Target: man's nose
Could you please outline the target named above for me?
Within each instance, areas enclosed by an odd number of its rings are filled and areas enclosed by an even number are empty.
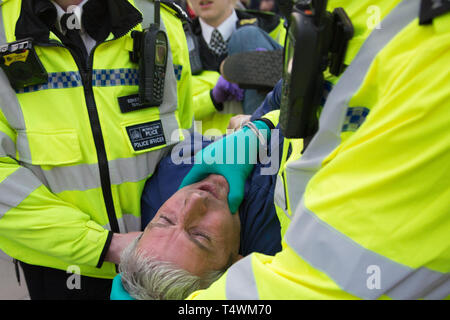
[[[184,209],[185,220],[190,221],[197,218],[201,218],[207,211],[207,206],[206,202],[208,198],[201,194],[203,193],[193,192],[187,197]]]

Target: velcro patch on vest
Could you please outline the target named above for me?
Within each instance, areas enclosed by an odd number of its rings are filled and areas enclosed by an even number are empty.
[[[154,121],[125,127],[130,140],[132,146],[135,151],[140,151],[153,148],[159,146],[166,144],[163,128],[161,120]]]

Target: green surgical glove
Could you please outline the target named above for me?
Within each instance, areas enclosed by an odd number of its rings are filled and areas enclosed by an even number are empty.
[[[260,143],[256,135],[250,128],[244,127],[243,129],[226,136],[203,149],[195,155],[195,162],[193,167],[183,180],[179,188],[195,183],[205,178],[211,174],[218,174],[225,177],[229,185],[230,190],[228,196],[228,201],[231,213],[236,213],[244,197],[245,182],[257,162],[257,159]],[[267,142],[270,138],[270,130],[266,123],[260,120],[252,122],[255,126],[263,135]]]

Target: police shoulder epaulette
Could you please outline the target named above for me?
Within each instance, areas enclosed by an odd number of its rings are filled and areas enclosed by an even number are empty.
[[[258,19],[256,18],[250,18],[248,19],[242,19],[238,21],[238,23],[240,26],[249,25],[258,25]]]
[[[422,0],[420,5],[419,24],[424,25],[432,23],[432,20],[437,17],[446,13],[450,12],[450,0]]]
[[[236,12],[238,16],[239,20],[237,23],[237,28],[247,25],[255,25],[261,28],[265,31],[269,33],[277,27],[281,23],[280,17],[272,12],[268,12],[248,9],[237,9]]]
[[[184,20],[190,22],[191,22],[191,20],[189,16],[185,10],[182,7],[172,0],[161,0],[161,4],[162,4],[168,7],[173,10],[174,15],[178,17],[180,20]]]
[[[269,11],[264,11],[253,9],[236,9],[245,12],[252,15],[263,16],[272,16],[277,15],[273,12]]]

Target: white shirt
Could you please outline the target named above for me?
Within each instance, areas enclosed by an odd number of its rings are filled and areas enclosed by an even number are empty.
[[[236,29],[236,24],[238,20],[235,10],[233,10],[232,14],[220,25],[216,28],[213,27],[208,24],[201,18],[199,18],[199,20],[201,27],[202,31],[202,35],[205,41],[209,44],[210,42],[212,33],[214,29],[218,29],[222,36],[225,41],[228,41],[232,34]]]
[[[65,13],[69,12],[73,12],[80,23],[80,36],[83,41],[85,46],[88,53],[89,54],[92,49],[96,44],[96,41],[88,35],[82,26],[81,19],[84,4],[89,0],[84,0],[78,5],[73,5],[68,7],[69,10],[67,12],[62,9],[56,2],[52,1],[52,2],[56,8],[57,12],[57,21],[56,26],[59,30],[60,31],[64,33],[64,32],[61,27],[60,22],[61,18]]]

